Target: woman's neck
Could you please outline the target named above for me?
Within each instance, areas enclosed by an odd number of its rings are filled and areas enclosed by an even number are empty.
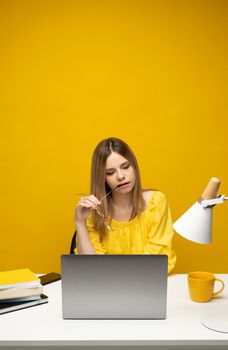
[[[124,194],[122,194],[112,193],[112,206],[116,209],[118,210],[119,209],[121,210],[126,209],[124,210],[132,208],[132,202],[133,194],[131,191],[130,193]]]

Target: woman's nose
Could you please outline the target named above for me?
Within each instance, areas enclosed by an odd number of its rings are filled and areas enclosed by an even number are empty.
[[[125,178],[125,177],[121,170],[118,170],[117,172],[117,176],[118,180],[121,180]]]

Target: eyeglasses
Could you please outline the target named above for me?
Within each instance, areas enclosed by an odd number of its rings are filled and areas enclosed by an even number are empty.
[[[112,227],[110,226],[107,218],[101,211],[99,207],[97,207],[96,210],[99,215],[104,218],[104,224],[106,228],[110,231],[113,231]]]
[[[95,210],[97,211],[98,215],[99,215],[104,218],[104,224],[106,228],[110,231],[116,231],[110,226],[108,218],[106,217],[104,213],[102,213],[101,209],[98,207],[97,206]],[[100,199],[100,202],[102,202],[107,196],[113,192],[113,190],[115,190],[118,186],[115,187],[115,188],[108,192],[105,196]],[[86,195],[84,194],[77,194],[80,195]]]
[[[104,224],[106,228],[110,231],[113,231],[112,227],[109,224],[108,219],[105,215],[105,213],[104,215],[99,207],[96,207],[96,210],[98,214],[99,215],[104,218]],[[111,193],[112,193],[113,190],[112,190],[108,192],[105,196],[100,199],[100,203],[101,202]]]

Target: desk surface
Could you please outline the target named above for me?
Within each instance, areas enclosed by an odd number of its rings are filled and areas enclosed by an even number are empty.
[[[50,303],[6,314],[0,315],[0,346],[47,346],[51,345],[80,347],[83,346],[99,346],[103,345],[107,347],[116,345],[123,346],[152,346],[199,345],[228,346],[228,334],[213,331],[203,326],[201,322],[204,317],[209,314],[213,314],[226,313],[228,318],[228,275],[222,275],[216,274],[217,277],[223,279],[225,283],[225,289],[222,294],[208,303],[195,303],[190,300],[187,287],[187,279],[186,275],[177,275],[169,276],[168,281],[167,320],[63,320],[62,316],[61,293],[61,280],[50,285],[44,286],[44,293],[48,295]]]

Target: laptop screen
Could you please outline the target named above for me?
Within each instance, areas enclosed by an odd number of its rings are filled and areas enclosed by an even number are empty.
[[[63,318],[80,319],[164,319],[166,315],[167,285],[167,271],[168,257],[165,255],[64,255],[61,257],[62,291],[62,304]]]

